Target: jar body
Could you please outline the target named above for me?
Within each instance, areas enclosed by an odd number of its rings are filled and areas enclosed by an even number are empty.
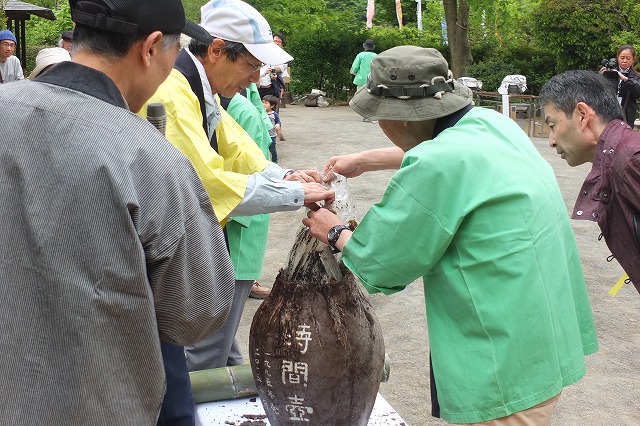
[[[251,364],[257,389],[271,426],[303,424],[307,425],[366,426],[375,402],[384,365],[384,345],[382,331],[371,306],[360,289],[351,273],[345,271],[341,280],[315,284],[288,281],[281,270],[268,298],[263,301],[252,322],[249,345]]]

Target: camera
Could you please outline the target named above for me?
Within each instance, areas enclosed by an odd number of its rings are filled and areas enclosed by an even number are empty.
[[[601,62],[601,67],[605,67],[605,71],[603,72],[603,76],[611,80],[618,81],[618,75],[617,68],[618,66],[616,58],[612,58],[608,59],[603,59]]]
[[[616,68],[617,68],[617,62],[616,58],[611,58],[609,59],[603,59],[601,63],[601,66],[606,68],[608,70],[612,70]]]

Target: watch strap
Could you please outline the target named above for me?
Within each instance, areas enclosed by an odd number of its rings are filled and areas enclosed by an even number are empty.
[[[328,244],[334,254],[341,251],[335,246],[338,240],[342,231],[346,229],[350,229],[349,226],[343,225],[336,225],[329,230],[327,236]]]

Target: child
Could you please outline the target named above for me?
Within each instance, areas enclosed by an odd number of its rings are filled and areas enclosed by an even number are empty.
[[[269,146],[269,150],[271,154],[271,161],[278,164],[278,157],[276,147],[276,143],[277,135],[281,128],[281,122],[278,114],[275,110],[279,100],[276,96],[272,95],[264,95],[262,98],[262,102],[271,121],[274,127],[268,131],[272,141]]]

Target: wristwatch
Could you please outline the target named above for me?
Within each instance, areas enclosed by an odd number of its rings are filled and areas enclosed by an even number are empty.
[[[336,225],[329,230],[327,236],[328,244],[330,247],[333,254],[340,252],[340,251],[335,245],[339,238],[342,231],[346,229],[350,229],[349,226],[343,225]]]

